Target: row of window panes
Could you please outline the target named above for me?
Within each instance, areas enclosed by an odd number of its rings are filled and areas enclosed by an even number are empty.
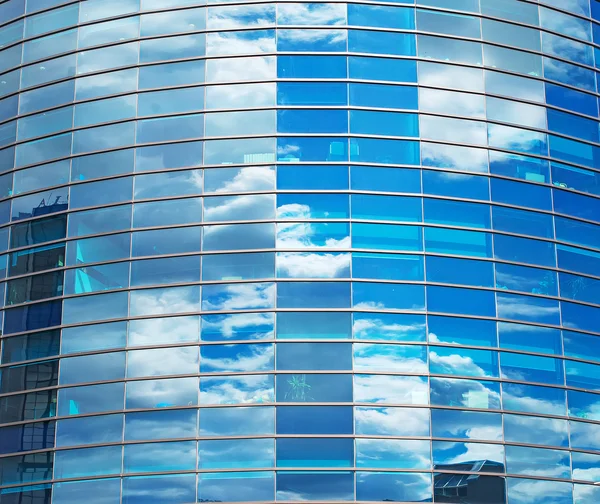
[[[279,343],[275,346],[271,343],[250,343],[246,344],[216,345],[190,346],[117,352],[62,358],[59,371],[58,360],[2,368],[2,385],[0,393],[12,393],[39,388],[132,378],[209,373],[263,372],[301,370],[295,372],[320,371],[388,372],[495,378],[570,387],[600,391],[600,365],[554,358],[495,351],[452,347],[372,343]],[[292,391],[303,394],[297,398],[304,401],[312,393],[311,377],[281,374],[276,379],[295,383]],[[182,326],[179,337],[166,343],[197,341],[198,334]],[[163,342],[163,334],[155,335],[149,328],[152,324],[146,324],[146,335],[132,334],[144,339],[147,345],[158,344],[157,340]],[[435,334],[430,333],[430,340],[436,341]]]
[[[201,298],[199,285],[168,287],[98,294],[53,301],[23,305],[4,311],[4,334],[20,333],[65,324],[76,324],[138,316],[169,314],[173,315],[205,311],[210,312],[281,308],[286,309],[364,309],[425,311],[426,303],[428,311],[460,315],[492,317],[557,326],[562,323],[565,327],[587,331],[597,331],[600,317],[600,308],[546,298],[454,287],[364,282],[321,282],[296,281],[273,283],[269,282],[203,285]]]
[[[498,441],[594,451],[600,450],[600,442],[594,434],[597,424],[571,420],[522,415],[485,412],[420,408],[363,406],[281,406],[203,408],[199,413],[194,409],[136,412],[23,424],[1,428],[3,442],[0,446],[0,454],[6,454],[45,449],[83,446],[95,444],[167,439],[174,437],[266,436],[271,435],[336,435],[429,437],[474,441]],[[474,424],[480,429],[471,429]]]
[[[468,475],[445,473],[436,474],[432,481],[431,473],[407,472],[355,472],[343,471],[314,472],[305,470],[301,471],[267,471],[200,474],[197,479],[195,474],[127,477],[122,480],[118,478],[98,479],[12,488],[3,491],[3,499],[20,499],[5,501],[9,504],[26,499],[33,499],[41,504],[49,504],[51,496],[54,504],[75,504],[84,500],[92,504],[101,504],[105,498],[111,498],[111,502],[127,504],[178,504],[182,498],[195,503],[197,498],[202,502],[241,502],[249,500],[264,502],[278,501],[288,501],[292,496],[303,501],[375,501],[432,502],[447,502],[449,492],[459,492],[455,487],[447,487],[453,480],[455,485],[463,484],[461,491],[467,491]],[[531,497],[543,499],[550,491],[555,504],[588,504],[590,499],[596,500],[600,495],[599,488],[588,484],[572,484],[567,482],[493,476],[486,476],[486,496],[492,504],[504,504],[508,494],[511,504],[529,504]],[[582,471],[592,467],[594,462],[581,462]]]
[[[201,261],[199,256],[192,255],[89,266],[60,271],[8,280],[6,291],[6,305],[19,304],[58,296],[97,292],[136,287],[207,281],[252,280],[279,278],[311,279],[356,278],[396,281],[422,281],[508,290],[547,296],[560,296],[567,299],[600,304],[600,280],[567,273],[502,263],[445,257],[399,254],[389,254],[358,252],[349,253],[289,252],[204,255]],[[10,273],[23,273],[24,266],[18,263],[34,258],[47,257],[49,254],[28,254],[17,256],[17,264],[11,263]],[[4,294],[4,283],[0,290]]]
[[[436,228],[396,224],[352,223],[352,239],[350,235],[350,224],[343,222],[287,222],[214,225],[160,229],[116,234],[83,239],[26,249],[10,254],[9,276],[27,274],[68,265],[103,262],[129,258],[189,253],[232,250],[285,249],[327,248],[332,250],[354,248],[382,251],[428,252],[490,258],[549,267],[558,267],[565,270],[598,276],[599,253],[560,244],[515,236],[457,229]],[[66,231],[66,215],[53,218],[37,220],[13,226],[11,247],[35,246],[38,239],[42,242],[64,239]],[[88,234],[117,231],[110,227],[110,218],[118,219],[117,225],[128,228],[130,215],[123,217],[120,206],[102,210],[83,212],[89,219],[80,221],[82,234]],[[571,242],[585,242],[584,245],[598,246],[590,234],[596,228],[592,225],[556,217],[556,223],[560,220],[561,238]],[[8,255],[1,256],[3,264],[1,276],[6,276]],[[8,244],[8,228],[4,228],[4,249]],[[46,233],[33,236],[27,233],[36,230]],[[101,217],[108,219],[99,227]]]
[[[133,227],[199,222],[213,222],[235,220],[345,218],[419,222],[423,220],[428,223],[447,224],[489,229],[492,223],[495,229],[552,238],[551,216],[486,204],[404,196],[328,193],[250,194],[232,196],[216,196],[189,199],[138,203],[134,206]],[[349,180],[347,166],[290,167],[280,166],[278,170],[279,190],[316,189],[309,179],[318,172],[320,189],[348,190],[349,181],[353,190],[430,194],[445,197],[490,201],[558,213],[593,221],[599,221],[600,200],[570,192],[500,179],[464,174],[411,169],[363,167],[352,167]],[[136,176],[134,189],[133,177],[128,177],[55,188],[6,201],[0,204],[0,222],[4,223],[77,208],[154,198],[172,198],[210,193],[265,191],[274,189],[276,174],[271,166],[257,168],[225,168],[203,172],[199,169]],[[26,184],[30,187],[52,186],[55,178],[57,183],[67,183],[70,162],[66,161],[16,172],[17,191]],[[567,177],[587,174],[557,164],[555,174]],[[544,226],[537,231],[524,225],[508,224],[515,219],[540,224],[548,220],[550,227]],[[184,207],[194,211],[192,215],[176,218],[167,215]],[[158,218],[143,217],[154,209],[166,211]],[[590,181],[594,190],[599,174]],[[13,176],[9,175],[4,179],[8,187]],[[295,205],[301,205],[301,210],[292,211]],[[447,210],[457,213],[448,217]]]
[[[537,77],[543,77],[590,91],[596,91],[596,78],[593,70],[538,54],[475,42],[424,35],[379,31],[335,29],[277,29],[277,44],[275,38],[276,30],[255,30],[249,31],[185,35],[134,42],[76,53],[30,65],[3,75],[4,83],[0,95],[9,94],[18,90],[19,86],[28,87],[91,72],[106,71],[117,67],[177,59],[223,55],[256,54],[279,51],[290,52],[343,52],[347,51],[400,56],[417,56],[427,59],[489,67]],[[16,46],[7,50],[0,72],[20,64],[21,48]],[[263,64],[253,71],[264,74],[276,71],[275,56],[260,58]],[[160,80],[154,78],[151,87],[161,86]],[[203,74],[204,66],[196,64],[196,68]],[[207,74],[214,73],[218,66],[207,70]],[[143,72],[148,77],[153,77],[149,69]],[[273,62],[272,70],[268,68],[269,57]],[[391,73],[390,65],[384,62],[387,72]],[[181,76],[169,76],[170,80],[182,78]],[[245,59],[245,67],[253,61]],[[10,52],[16,53],[11,59]],[[52,43],[44,47],[53,47]]]
[[[489,19],[428,10],[399,7],[352,4],[284,4],[277,5],[277,13],[274,4],[263,4],[235,7],[228,6],[179,10],[168,13],[169,23],[164,22],[165,13],[149,14],[89,25],[26,42],[24,48],[24,63],[58,53],[135,38],[209,29],[234,29],[243,24],[250,27],[268,27],[278,25],[364,26],[413,30],[480,39],[519,47],[561,56],[568,51],[569,59],[575,59],[582,63],[593,65],[592,48],[580,43],[566,39],[560,44],[560,36],[535,29]],[[23,39],[76,26],[78,5],[74,4],[65,8],[18,21],[3,27],[0,48]],[[540,7],[540,28],[592,43],[592,27],[591,22],[546,8]],[[49,43],[55,47],[49,52],[41,47]],[[596,43],[598,35],[595,30],[593,35]]]
[[[598,409],[600,394],[529,384],[449,377],[406,376],[378,374],[295,374],[278,375],[277,380],[273,374],[252,374],[254,375],[185,377],[109,383],[31,392],[0,397],[0,423],[7,423],[64,416],[120,411],[124,409],[160,409],[168,407],[190,407],[200,405],[214,406],[263,404],[275,401],[279,403],[369,403],[375,405],[425,405],[510,411],[540,415],[568,416],[575,419],[600,420]],[[596,429],[597,423],[583,428]],[[397,424],[392,418],[390,423]]]
[[[570,357],[600,362],[600,337],[577,332],[513,323],[420,314],[327,312],[281,312],[275,313],[262,313],[168,317],[97,324],[63,329],[62,336],[58,329],[5,338],[2,342],[1,364],[77,353],[175,343],[246,341],[303,339],[314,340],[345,340],[350,339],[391,342],[434,343],[496,348]],[[330,348],[331,344],[316,343],[312,344],[299,344],[298,348]]]
[[[115,93],[120,93],[159,87],[196,84],[205,80],[209,83],[235,79],[237,73],[241,80],[287,78],[352,78],[413,83],[444,88],[448,87],[467,91],[492,93],[542,103],[546,99],[548,104],[596,117],[598,110],[596,96],[538,80],[486,70],[423,61],[395,60],[366,57],[324,56],[306,56],[300,55],[256,58],[215,59],[147,66],[139,69],[132,69],[79,78],[22,93],[19,99],[15,96],[0,101],[0,120],[9,119],[19,113],[26,113],[71,102],[75,99],[92,99]],[[378,84],[351,84],[328,82],[238,84],[225,87],[207,86],[205,109],[245,107],[250,102],[259,106],[280,105],[350,105],[390,108],[417,109],[417,88]],[[160,94],[140,95],[140,113],[145,114],[181,111],[179,96],[193,97],[195,110],[202,108],[205,95],[197,90],[173,90]],[[482,97],[450,94],[440,91],[421,89],[423,110],[438,111],[451,110],[442,98],[456,96],[464,103],[460,115],[482,115]],[[118,104],[125,109],[120,117],[110,108],[104,116],[93,103],[77,106],[82,115],[81,124],[130,117],[132,96],[108,100],[105,105]],[[252,68],[243,68],[254,61]],[[169,96],[166,104],[161,103]]]
[[[124,2],[117,0],[92,0],[82,7],[69,6],[44,13],[28,19],[38,33],[59,29],[65,26],[56,18],[72,16],[67,23],[96,21],[110,16],[123,15],[145,10],[192,6],[200,2],[193,0],[128,0]],[[540,22],[537,5],[510,0],[417,0],[416,4],[420,6],[439,7],[461,11],[472,12],[538,26]],[[66,0],[9,0],[0,7],[0,24],[25,14],[32,14],[43,9],[52,9],[68,2]],[[539,4],[557,8],[582,16],[598,19],[600,10],[594,1],[584,0],[544,0]],[[401,4],[412,5],[416,3],[412,0],[401,0]],[[553,11],[551,15],[557,19],[562,19],[563,15]],[[541,7],[539,10],[545,13],[548,9]]]
[[[504,146],[493,139],[495,125],[490,125],[488,132],[484,122],[432,116],[414,113],[384,111],[325,109],[280,109],[190,114],[176,117],[147,119],[137,122],[137,143],[178,140],[204,136],[231,136],[282,133],[346,133],[410,137],[422,136],[429,139],[486,145],[488,136],[494,147]],[[155,92],[131,95],[56,109],[5,123],[0,126],[0,147],[5,147],[16,141],[23,141],[76,128],[134,118],[138,116],[145,116],[202,111],[205,89],[198,87]],[[597,143],[600,139],[597,121],[556,110],[492,97],[421,88],[419,93],[421,106],[418,111],[458,115],[550,131]],[[82,130],[75,132],[73,150],[75,154],[112,146],[100,137],[98,145],[87,146],[90,131],[96,133],[121,129],[125,138],[117,146],[133,143],[133,122],[94,130]],[[387,86],[403,102],[399,108],[416,109],[416,87]],[[253,85],[268,91],[277,87],[280,99],[288,92],[292,94],[311,85],[296,83]],[[350,88],[360,97],[371,85],[351,84]],[[169,134],[164,129],[171,123],[180,130],[177,134]],[[210,86],[206,91],[210,95],[228,90]],[[347,85],[333,82],[329,87],[345,90]],[[255,106],[270,106],[263,100],[248,102]],[[538,141],[539,135],[534,135],[528,142]],[[518,143],[512,138],[506,144]]]
[[[53,473],[54,479],[73,478],[152,472],[226,469],[289,468],[324,468],[407,469],[429,471],[435,466],[449,470],[476,463],[469,458],[475,450],[486,462],[479,471],[485,472],[572,479],[571,464],[576,478],[594,482],[593,477],[585,475],[600,462],[600,455],[587,454],[548,449],[494,444],[415,440],[329,438],[280,438],[276,440],[259,438],[251,439],[188,441],[141,443],[57,451],[52,460],[52,453],[42,453],[0,458],[3,485],[29,483],[51,479],[48,473]],[[177,426],[183,431],[190,423],[188,419]],[[466,467],[462,470],[477,471]],[[23,466],[35,466],[32,470]]]

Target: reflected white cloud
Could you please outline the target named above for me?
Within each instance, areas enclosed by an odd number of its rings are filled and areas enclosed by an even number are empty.
[[[550,481],[526,479],[518,479],[509,479],[509,494],[511,497],[511,504],[537,504],[541,502],[545,504],[560,504],[571,501],[572,484],[568,483]]]
[[[333,228],[335,225],[301,222],[303,223],[279,223],[277,226],[277,247],[287,249],[321,247],[342,249],[345,248],[350,248],[351,244],[350,236],[335,237],[333,236],[327,236],[327,230],[329,226]],[[301,210],[310,213],[308,206],[302,205],[297,205],[304,208]]]
[[[487,151],[483,149],[471,148],[449,145],[437,144],[421,142],[421,152],[422,162],[424,166],[438,167],[443,168],[450,168],[467,172],[473,172],[484,173],[488,172],[488,156]],[[444,176],[452,177],[452,174],[445,174]]]
[[[206,72],[206,82],[231,82],[249,80],[273,79],[277,77],[277,64],[275,56],[264,56],[260,57],[237,58],[215,59],[211,59],[207,61]]]
[[[485,100],[483,96],[471,94],[454,92],[442,90],[436,90],[424,88],[419,88],[419,107],[422,112],[433,112],[477,118],[485,118]]]
[[[429,436],[429,410],[418,408],[377,408],[357,407],[354,414],[356,429],[356,434],[369,435],[412,436]]]
[[[346,25],[346,4],[292,3],[282,3],[278,5],[277,20],[278,25]]]
[[[237,109],[249,107],[263,107],[274,106],[276,103],[276,83],[256,83],[254,84],[242,84],[232,85],[210,86],[206,87],[206,109]]]
[[[257,5],[237,5],[229,6],[209,7],[207,14],[207,28],[217,30],[243,28],[250,28],[266,26],[275,24],[275,6],[272,4],[259,4]]]
[[[274,364],[274,348],[272,344],[248,344],[246,345],[222,345],[206,347],[202,347],[201,351],[200,372],[240,372],[263,371],[273,370]]]
[[[275,188],[275,171],[274,167],[268,166],[256,166],[258,167],[236,168],[222,168],[214,170],[207,170],[205,176],[205,191],[221,193],[270,190]]]
[[[274,338],[274,315],[271,313],[244,313],[242,314],[234,314],[215,317],[204,317],[202,322],[203,340],[206,333],[216,333],[224,339],[270,339]]]
[[[198,378],[179,378],[175,379],[150,380],[131,382],[127,382],[127,395],[126,404],[127,408],[157,408],[171,406],[193,406],[198,404]]]
[[[498,296],[497,304],[498,304],[498,317],[520,320],[531,320],[553,318],[559,319],[559,306],[557,301],[555,306],[541,306],[532,301],[528,302],[526,297],[517,296],[510,298]]]
[[[194,312],[199,310],[199,300],[200,286],[188,286],[183,287],[161,288],[132,291],[130,297],[130,313],[132,316],[141,315],[156,315],[160,314]]]
[[[269,308],[274,307],[275,285],[271,283],[255,283],[250,284],[211,285],[204,287],[203,291],[202,310],[206,311],[229,310],[237,310],[263,308]]]
[[[206,36],[206,55],[217,55],[256,54],[272,52],[276,50],[274,30],[260,30],[256,31],[228,32],[222,32],[208,33]]]
[[[469,356],[459,354],[460,350],[456,350],[457,353],[451,353],[448,355],[441,355],[433,349],[430,349],[430,362],[432,367],[437,366],[436,372],[466,376],[485,376],[489,374],[484,369],[474,362],[473,358]],[[448,353],[453,350],[448,349]]]
[[[144,320],[133,320],[129,322],[128,343],[129,346],[140,346],[176,343],[177,342],[187,342],[198,341],[199,337],[199,316],[190,316],[188,317],[177,317],[159,318]]]
[[[194,346],[192,347],[181,347],[157,349],[136,350],[128,352],[127,371],[127,377],[141,377],[198,373],[199,366],[198,348]]]
[[[326,51],[327,46],[332,51],[341,49],[340,45],[345,45],[347,37],[347,30],[342,30],[330,29],[326,30],[314,29],[278,29],[278,46],[281,46],[280,49],[291,50],[306,50],[306,45],[317,45],[320,51]]]
[[[409,440],[356,439],[356,456],[357,466],[361,467],[384,468],[392,466],[395,468],[418,469],[431,469],[430,448],[430,441]]]
[[[420,346],[387,345],[379,343],[375,344],[362,344],[356,343],[354,346],[354,369],[358,371],[385,371],[396,372],[427,373],[427,363],[425,348]]]
[[[472,443],[433,442],[434,465],[442,464],[447,465],[464,463],[484,460],[488,460],[500,463],[504,466],[504,446],[495,444]]]
[[[274,379],[273,375],[254,375],[243,377],[237,376],[224,379],[218,378],[214,378],[202,377],[200,381],[200,404],[221,404],[258,403],[273,402],[274,398]]]
[[[360,317],[355,316],[353,324],[354,339],[387,339],[410,340],[419,340],[423,339],[426,326],[425,322],[415,322],[411,324],[405,324],[390,322],[374,315],[368,316],[361,314]]]
[[[409,404],[428,405],[428,391],[427,382],[424,378],[407,376],[365,375],[356,375],[354,378],[354,397],[357,402]]]
[[[233,221],[272,219],[275,217],[275,196],[271,194],[261,194],[257,195],[250,195],[223,197],[218,197],[204,198],[204,222]]]
[[[350,254],[308,253],[290,253],[277,253],[277,273],[278,277],[289,278],[337,278],[349,276],[351,258]]]

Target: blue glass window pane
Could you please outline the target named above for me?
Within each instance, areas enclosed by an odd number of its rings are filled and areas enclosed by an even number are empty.
[[[200,252],[201,234],[201,227],[188,227],[184,228],[176,228],[132,233],[132,256],[137,257],[194,252]]]
[[[61,324],[62,301],[52,301],[6,310],[4,314],[4,334],[29,331],[54,326]]]
[[[346,57],[340,56],[328,56],[282,55],[277,57],[277,77],[286,78],[345,78],[347,73],[347,64]],[[284,86],[284,90],[288,84],[281,83],[277,86]]]
[[[123,468],[124,472],[184,471],[187,470],[192,470],[196,468],[196,441],[185,441],[183,442],[170,442],[147,444],[132,444],[124,446]]]
[[[399,7],[377,6],[353,4],[348,4],[348,25],[390,28],[397,28],[410,30],[415,28],[415,22],[413,9]]]
[[[112,322],[114,323],[97,324],[63,329],[61,337],[61,354],[65,354],[109,349],[114,348],[122,348],[126,346],[127,326],[127,322]]]
[[[498,334],[501,347],[511,349],[560,355],[562,351],[560,332],[558,329],[546,328],[537,326],[503,322],[498,323]]]
[[[512,353],[500,352],[501,372],[504,378],[537,383],[543,383],[563,385],[565,379],[562,360],[552,358]]]
[[[329,375],[321,374],[286,374],[277,376],[276,391],[277,402],[352,402],[352,375],[342,374]]]
[[[385,501],[389,500],[407,502],[431,502],[432,498],[431,485],[432,487],[431,474],[422,473],[380,472],[356,472],[356,499],[362,501]]]
[[[526,238],[522,238],[499,234],[494,234],[494,257],[502,260],[555,267],[556,263],[555,248],[554,243],[540,241]]]
[[[296,29],[292,30],[286,29],[279,29],[277,32],[277,51],[286,52],[342,52],[346,50],[346,41],[347,35],[346,30],[331,29],[327,30],[306,30]]]
[[[569,356],[583,359],[599,361],[600,363],[600,337],[586,334],[569,331],[563,331],[564,351],[565,356]]]
[[[490,191],[487,177],[455,173],[451,173],[429,170],[422,170],[423,184],[423,192],[429,194],[444,196],[474,199],[486,200],[490,199],[489,193]]]
[[[417,66],[415,60],[393,59],[379,58],[359,56],[352,56],[348,58],[349,78],[401,82],[417,82]]]
[[[274,500],[274,472],[253,472],[201,473],[198,476],[198,496],[199,502],[243,502],[248,501],[265,502]]]
[[[128,292],[117,292],[115,293],[94,295],[69,299],[65,300],[63,310],[63,323],[70,324],[96,320],[103,320],[124,317],[128,314]]]
[[[524,183],[496,178],[490,178],[491,188],[492,200],[502,203],[519,206],[524,206],[544,210],[552,210],[551,195],[551,189],[538,185]]]
[[[557,159],[582,165],[592,167],[599,165],[600,151],[596,146],[565,138],[552,135],[549,135],[550,149],[550,156]]]
[[[349,343],[278,343],[277,348],[276,368],[280,370],[348,370],[352,369],[352,345]]]
[[[569,427],[566,420],[561,420],[536,416],[514,415],[504,414],[504,435],[507,442],[534,444],[565,447],[569,447]]]
[[[554,84],[545,83],[546,100],[548,104],[556,106],[592,116],[596,116],[598,112],[597,100],[592,95]]]
[[[367,138],[350,138],[350,161],[390,164],[419,165],[419,142],[404,140],[394,140]]]
[[[347,85],[342,83],[297,82],[281,82],[277,84],[277,104],[282,105],[346,105],[348,102],[347,89]],[[281,56],[277,59],[286,58],[285,56]]]
[[[473,346],[482,346],[497,347],[496,326],[496,322],[492,321],[451,317],[438,316],[428,315],[429,342],[433,343],[436,342],[443,343]]]
[[[417,310],[425,310],[425,292],[423,286],[416,285],[396,284],[387,284],[355,282],[353,285],[352,298],[354,308],[368,307],[366,308],[376,307],[382,309]]]
[[[194,474],[187,474],[183,475],[173,475],[130,477],[123,479],[122,498],[122,504],[177,504],[181,502],[194,502],[196,495],[196,478]]]
[[[509,410],[541,414],[562,415],[566,415],[565,391],[561,389],[530,385],[525,385],[509,383],[502,383],[502,401],[504,409]]]
[[[361,253],[352,253],[352,264],[353,278],[361,278],[397,280],[423,280],[424,274],[423,260],[422,256],[415,256],[400,254],[383,254]]]
[[[341,308],[350,306],[350,283],[341,283],[321,282],[317,283],[299,282],[287,282],[278,284],[277,297],[277,306],[281,308]]]
[[[372,191],[400,192],[407,193],[420,193],[421,189],[420,170],[404,168],[389,168],[365,166],[352,166],[350,169],[350,179],[351,188],[355,190]]]
[[[493,264],[489,262],[443,257],[427,256],[426,263],[427,281],[434,282],[489,287],[493,287],[494,283],[494,271]]]
[[[497,263],[496,266],[496,287],[502,289],[515,290],[529,293],[553,296],[557,296],[557,282],[556,273],[551,271],[535,268]]]
[[[60,447],[117,442],[121,442],[123,435],[123,414],[115,414],[90,417],[76,418],[59,420],[57,424],[56,441],[56,445]]]
[[[352,467],[354,464],[354,440],[346,438],[329,439],[325,438],[278,438],[276,444],[277,467],[326,467],[330,468],[339,467]]]
[[[337,189],[348,189],[348,167],[344,166],[331,165],[315,166],[306,165],[301,168],[293,165],[281,165],[277,167],[277,189],[302,190],[316,189],[320,190]]]
[[[490,210],[489,205],[472,203],[466,203],[439,199],[425,198],[423,201],[425,222],[438,224],[469,227],[484,228],[490,228]]]
[[[253,436],[274,434],[275,430],[275,415],[273,407],[225,407],[223,408],[206,408],[200,411],[199,426],[199,432],[201,436]],[[281,406],[277,411],[280,411]]]
[[[600,421],[600,416],[598,413],[598,395],[589,393],[569,390],[567,393],[567,397],[569,405],[568,414],[570,416],[585,419]]]
[[[415,222],[421,221],[421,202],[420,198],[393,196],[383,196],[356,194],[351,196],[352,213],[352,217],[356,219],[381,220],[391,220]]]
[[[350,339],[352,330],[351,318],[349,313],[307,312],[281,312],[277,314],[277,339]]]
[[[119,500],[121,495],[121,480],[117,478],[104,479],[58,483],[54,484],[52,490],[52,499],[55,504],[74,504],[78,502],[85,501],[91,504],[102,504],[102,501],[110,499]]]
[[[488,233],[453,229],[437,228],[433,228],[425,227],[425,248],[427,252],[465,255],[479,257],[492,257],[492,235]]]
[[[493,292],[447,287],[427,286],[427,307],[429,311],[462,314],[477,315],[494,317],[496,313],[495,297]]]
[[[207,341],[248,340],[272,339],[274,331],[274,315],[270,313],[255,313],[250,316],[246,314],[212,315],[206,315],[202,317],[201,332],[201,341]]]
[[[301,434],[353,434],[353,428],[354,424],[352,407],[344,406],[280,406],[276,408],[277,424],[277,433],[294,435]]]
[[[429,349],[429,368],[431,373],[438,374],[444,374],[462,376],[495,377],[499,377],[498,364],[498,356],[496,351],[477,350],[462,348],[452,348],[431,346]]]
[[[354,500],[354,473],[350,472],[337,472],[333,471],[323,472],[308,472],[296,471],[292,472],[278,471],[276,483],[277,490],[276,495],[278,500],[287,500],[292,496],[297,499],[309,501],[318,501],[334,499],[337,500]]]
[[[566,381],[567,386],[582,388],[589,390],[600,390],[600,367],[599,365],[567,360],[565,361]]]
[[[414,114],[387,112],[381,112],[358,110],[350,110],[350,133],[395,136],[417,137],[419,133],[418,122],[418,116]]]
[[[68,478],[115,474],[119,474],[121,470],[122,446],[108,446],[110,447],[92,448],[87,448],[75,450],[58,451],[55,455],[54,470],[54,478]]]
[[[432,409],[431,413],[432,435],[436,437],[498,441],[502,440],[502,415],[495,413],[491,413],[468,411],[463,411],[436,409]]]
[[[416,40],[414,34],[406,33],[396,33],[379,31],[355,30],[348,30],[348,50],[352,52],[382,54],[387,54],[411,56],[416,56]],[[340,49],[345,51],[345,48]]]

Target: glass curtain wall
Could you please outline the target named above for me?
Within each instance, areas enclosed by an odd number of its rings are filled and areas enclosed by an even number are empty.
[[[150,0],[8,0],[0,1],[0,478],[1,504],[187,504],[199,502],[397,501],[478,504],[590,504],[600,501],[600,142],[599,130],[600,3],[595,0],[417,0],[335,2]]]

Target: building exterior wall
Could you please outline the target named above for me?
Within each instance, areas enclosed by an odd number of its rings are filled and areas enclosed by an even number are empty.
[[[392,501],[479,504],[594,504],[600,498],[600,401],[600,148],[596,65],[600,65],[600,2],[590,0],[401,0],[394,2],[197,2],[193,0],[11,0],[0,2],[0,270],[3,303],[0,372],[0,504],[180,504],[198,502]]]

